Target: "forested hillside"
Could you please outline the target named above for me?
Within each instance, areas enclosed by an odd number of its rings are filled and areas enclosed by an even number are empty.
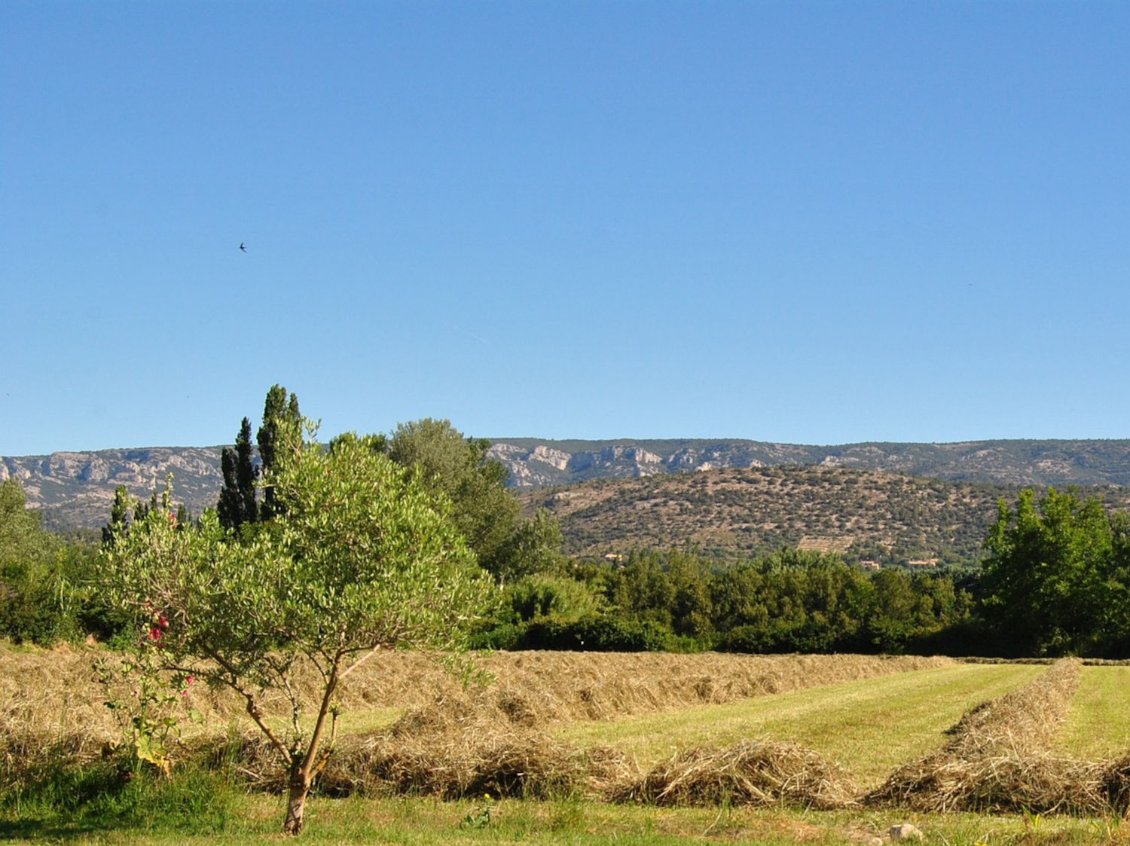
[[[961,484],[888,473],[821,467],[780,467],[724,470],[620,480],[601,480],[564,488],[522,492],[526,508],[546,508],[559,520],[569,554],[587,556],[623,554],[634,548],[666,549],[690,546],[711,557],[729,559],[765,555],[783,547],[840,553],[850,561],[930,567],[942,564],[976,564],[987,531],[997,517],[997,501],[1015,499],[1019,488],[1001,485]],[[1091,490],[1114,509],[1130,509],[1130,488],[1104,488]]]

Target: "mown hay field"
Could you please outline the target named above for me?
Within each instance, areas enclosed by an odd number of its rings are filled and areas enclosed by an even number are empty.
[[[1058,739],[1058,748],[1063,754],[1090,760],[1096,760],[1130,750],[1130,666],[1106,666],[1084,666],[1079,687],[1070,704],[1063,732]]]
[[[321,795],[381,801],[409,796],[461,803],[488,794],[496,801],[571,801],[636,807],[737,808],[861,815],[869,821],[911,814],[1061,814],[1120,821],[1130,807],[1130,740],[1127,736],[1129,666],[1083,666],[1075,660],[1051,664],[967,663],[944,658],[849,656],[775,656],[537,653],[499,653],[474,657],[488,680],[465,688],[435,656],[397,652],[377,655],[351,676],[340,701],[346,715],[336,757],[322,778]],[[121,738],[90,667],[101,651],[68,647],[50,651],[0,647],[0,779],[14,780],[41,755],[93,761]],[[192,690],[192,705],[205,716],[177,753],[186,760],[235,760],[241,778],[252,790],[278,791],[282,785],[264,746],[247,724],[239,703],[220,691]]]
[[[1015,664],[1003,665],[953,663],[943,666],[892,675],[878,683],[873,679],[848,681],[718,705],[692,707],[669,712],[563,726],[560,735],[581,745],[612,745],[632,755],[644,765],[651,766],[687,747],[711,744],[726,746],[750,739],[788,740],[809,748],[844,766],[864,783],[878,782],[902,762],[927,754],[943,744],[946,730],[958,722],[965,711],[1017,688],[1037,677],[1047,667]]]

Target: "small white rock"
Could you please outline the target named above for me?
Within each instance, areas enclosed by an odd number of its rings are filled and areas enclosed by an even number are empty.
[[[923,832],[913,825],[909,823],[903,823],[892,826],[889,830],[889,835],[892,841],[899,842],[910,840],[915,840],[920,841],[924,840],[924,836]]]

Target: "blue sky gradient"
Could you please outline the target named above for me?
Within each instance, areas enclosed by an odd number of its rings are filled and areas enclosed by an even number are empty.
[[[244,414],[257,423],[270,384],[291,388],[324,433],[390,431],[399,421],[442,416],[472,436],[746,438],[804,443],[1130,437],[1130,107],[1130,4],[1123,2],[355,2],[9,2],[0,9],[0,455],[151,445],[201,446],[232,442]]]

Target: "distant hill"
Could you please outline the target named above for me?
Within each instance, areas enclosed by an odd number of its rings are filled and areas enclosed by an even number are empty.
[[[835,446],[808,446],[740,440],[642,440],[577,441],[495,438],[490,453],[510,470],[512,485],[518,488],[568,486],[599,479],[636,479],[713,470],[807,467],[877,471],[945,481],[1018,487],[1115,486],[1130,487],[1130,440],[1002,440],[947,444],[870,443]],[[115,487],[125,485],[135,495],[147,497],[173,473],[175,499],[184,502],[194,514],[215,504],[222,481],[219,464],[221,447],[189,448],[160,447],[81,452],[58,452],[50,455],[0,458],[0,480],[14,476],[21,481],[30,504],[41,509],[46,526],[59,530],[99,527],[107,521]]]
[[[46,456],[0,457],[0,481],[14,476],[21,482],[29,505],[40,508],[45,527],[60,531],[84,528],[97,528],[107,523],[116,487],[124,485],[136,496],[147,498],[155,491],[164,487],[167,478],[172,473],[174,499],[187,505],[194,515],[215,504],[223,481],[220,466],[221,448],[160,448],[111,449],[92,452],[57,452]]]
[[[1017,486],[950,482],[905,475],[838,467],[796,466],[729,469],[631,479],[601,479],[561,488],[526,490],[519,495],[529,511],[544,507],[558,518],[569,554],[596,557],[625,554],[636,548],[679,548],[688,546],[719,559],[750,558],[786,547],[840,553],[855,562],[928,568],[944,565],[973,565],[979,561],[985,534],[996,518],[996,504],[1001,497],[1011,502],[1019,490]],[[1090,488],[1112,508],[1130,510],[1130,488]]]
[[[557,441],[517,438],[496,439],[490,453],[509,467],[513,484],[517,487],[567,485],[599,478],[631,478],[694,470],[792,465],[812,465],[882,471],[952,481],[1039,487],[1094,486],[1107,485],[1130,486],[1130,440],[997,440],[942,444],[896,443],[866,443],[832,446],[811,446],[740,440],[665,440]]]

